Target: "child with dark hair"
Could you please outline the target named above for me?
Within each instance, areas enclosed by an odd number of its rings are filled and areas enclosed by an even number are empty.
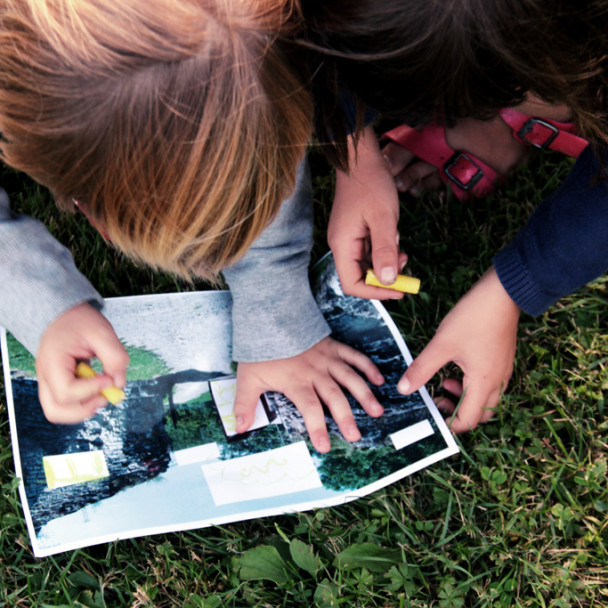
[[[329,239],[345,291],[364,297],[376,296],[363,282],[364,270],[371,264],[387,284],[399,268],[396,186],[390,187],[390,178],[395,178],[399,189],[414,192],[437,183],[439,178],[449,183],[457,196],[482,195],[492,188],[498,172],[506,173],[524,156],[527,145],[556,149],[579,158],[562,187],[542,203],[513,242],[495,256],[493,265],[443,320],[434,338],[408,369],[397,388],[405,394],[416,390],[448,362],[457,362],[464,374],[461,382],[447,379],[444,386],[458,397],[465,395],[451,423],[453,431],[464,431],[491,417],[512,372],[520,310],[535,315],[604,272],[608,267],[608,186],[603,159],[608,141],[608,1],[573,3],[563,0],[359,1],[332,0],[307,4],[311,44],[326,54],[325,64],[318,75],[331,99],[345,86],[363,106],[374,107],[383,117],[407,124],[387,133],[391,143],[381,152],[371,128],[359,130],[359,145],[350,137],[350,172],[338,171]]]

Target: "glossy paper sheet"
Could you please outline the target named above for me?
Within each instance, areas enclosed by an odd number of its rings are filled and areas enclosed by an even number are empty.
[[[402,338],[381,303],[344,296],[330,256],[316,267],[312,281],[317,301],[336,338],[366,353],[377,363],[386,379],[384,387],[372,387],[386,411],[381,418],[371,418],[349,397],[363,439],[353,444],[344,441],[332,419],[327,419],[332,447],[328,454],[320,454],[310,445],[299,411],[283,396],[273,392],[260,399],[253,431],[237,436],[232,413],[236,366],[231,359],[231,300],[229,292],[194,292],[109,299],[104,310],[131,356],[125,402],[108,406],[94,417],[78,425],[54,425],[45,420],[38,399],[33,359],[12,336],[2,333],[2,351],[16,472],[21,481],[21,497],[35,555],[44,556],[104,542],[162,532],[182,530],[341,504],[374,491],[459,451],[451,434],[425,390],[404,398],[394,386],[412,359]]]

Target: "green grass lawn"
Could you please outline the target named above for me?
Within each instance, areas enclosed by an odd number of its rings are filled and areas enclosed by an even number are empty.
[[[0,379],[0,607],[173,607],[198,608],[255,606],[486,607],[608,607],[608,518],[606,393],[608,388],[608,282],[604,277],[560,302],[539,318],[522,317],[515,373],[494,421],[458,438],[463,453],[370,496],[341,507],[112,543],[38,560],[32,556],[14,474],[4,387]],[[432,195],[417,201],[403,201],[401,228],[403,246],[410,256],[410,272],[422,280],[422,294],[388,306],[415,356],[429,340],[442,317],[489,265],[493,253],[507,243],[541,199],[558,185],[568,170],[569,162],[554,156],[537,157],[494,195],[462,205],[451,198]],[[174,291],[194,288],[132,265],[107,248],[82,217],[60,215],[39,188],[15,174],[0,171],[0,182],[11,193],[14,209],[39,217],[73,252],[78,265],[104,296]],[[326,252],[324,225],[331,199],[332,180],[324,162],[314,157],[315,184],[318,207],[315,258]]]

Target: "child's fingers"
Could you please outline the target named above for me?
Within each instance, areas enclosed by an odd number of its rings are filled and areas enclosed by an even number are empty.
[[[260,395],[266,390],[258,384],[256,377],[241,374],[237,374],[237,383],[236,392],[233,410],[236,422],[236,432],[241,433],[246,432],[254,422],[255,412]]]
[[[54,403],[60,404],[82,403],[100,394],[102,389],[112,386],[112,378],[106,375],[101,375],[88,379],[80,379],[75,376],[74,361],[69,357],[63,362],[49,368],[37,365],[39,385],[47,388]]]
[[[422,190],[437,190],[443,187],[444,184],[437,171],[426,178],[423,179],[421,183]]]
[[[486,386],[478,386],[469,384],[466,388],[463,399],[452,417],[448,422],[450,429],[455,433],[462,433],[473,429],[481,423],[490,420],[498,403],[500,396],[500,390],[491,390],[489,393]]]
[[[39,359],[36,363],[39,391],[39,398],[45,415],[50,422],[61,424],[72,424],[81,422],[95,413],[97,409],[106,405],[107,401],[101,394],[102,390],[112,385],[112,378],[103,375],[88,379],[75,378],[74,361],[70,356],[61,361],[55,361],[49,366]]]
[[[453,415],[448,421],[448,426],[453,433],[460,433],[469,431],[476,427],[481,420],[481,409],[484,398],[472,387],[468,385],[466,395],[457,406]]]
[[[368,266],[369,262],[368,255],[363,261],[360,247],[358,250],[353,244],[349,249],[343,248],[331,248],[334,256],[334,261],[343,291],[347,295],[369,299],[399,299],[403,298],[403,294],[395,291],[365,284],[362,265]],[[402,258],[398,258],[398,264]]]
[[[308,385],[295,386],[293,390],[285,393],[288,398],[294,403],[302,415],[307,430],[312,443],[316,450],[322,453],[330,452],[330,443],[326,425],[325,416],[322,405],[315,391]],[[327,400],[334,401],[329,396]],[[328,407],[332,408],[327,402]]]
[[[395,177],[400,173],[411,163],[415,156],[412,152],[392,142],[388,142],[382,149],[382,153],[388,165],[390,173]]]
[[[332,252],[334,257],[334,261],[343,291],[347,295],[369,299],[377,299],[381,300],[392,299],[402,299],[404,294],[396,291],[374,286],[366,285],[364,279],[363,266],[368,266],[369,261],[368,255],[362,255],[363,246],[358,246],[354,240],[349,247],[337,247],[336,243],[332,243]],[[407,260],[406,254],[398,254],[397,265],[401,268]]]
[[[391,289],[369,285],[365,284],[364,279],[360,277],[354,289],[351,289],[349,294],[344,288],[344,294],[367,299],[388,300],[400,300],[404,298],[405,294],[402,292]]]
[[[378,239],[377,233],[372,235],[372,259],[374,272],[380,281],[385,285],[390,285],[395,282],[398,272],[399,258],[399,254],[396,243],[385,239]]]
[[[457,401],[461,398],[464,391],[462,381],[454,378],[447,378],[442,383],[442,388],[450,394],[450,396],[441,396],[434,399],[436,406],[446,415],[452,415],[454,412],[456,407]]]
[[[399,234],[397,228],[398,216],[394,215],[389,212],[378,217],[374,217],[374,221],[369,226],[371,245],[371,255],[374,271],[379,280],[386,285],[390,285],[396,280],[399,269]]]
[[[437,168],[430,164],[423,161],[418,161],[413,163],[395,177],[395,182],[397,189],[401,192],[411,191],[415,189],[421,190],[422,184],[425,180],[437,172]]]
[[[454,378],[446,378],[442,383],[442,387],[447,391],[455,396],[455,397],[460,398],[464,391],[462,380]]]
[[[449,415],[453,414],[456,406],[452,400],[446,397],[438,397],[433,400],[438,409],[445,415]]]
[[[112,329],[101,340],[92,345],[96,356],[102,364],[104,375],[109,376],[112,380],[114,385],[122,389],[126,383],[126,374],[129,361],[129,357],[126,350]]]
[[[363,280],[360,256],[352,253],[352,252],[337,248],[332,248],[336,270],[338,274],[343,291],[347,295],[359,296],[360,289],[366,287]]]
[[[111,377],[106,375],[101,375],[90,379],[71,379],[64,388],[56,389],[53,394],[58,402],[62,401],[83,403],[94,397],[100,395],[102,390],[111,387],[113,381]]]
[[[339,384],[330,377],[326,377],[315,384],[316,391],[321,400],[328,408],[344,439],[350,442],[357,441],[362,437],[357,427],[350,405]]]
[[[410,365],[398,383],[397,388],[400,393],[408,395],[416,391],[427,382],[447,363],[451,360],[451,352],[443,349],[439,342],[434,337],[420,354]]]
[[[401,272],[404,268],[406,265],[408,261],[408,257],[406,253],[400,252],[398,257],[398,261],[399,271]]]
[[[332,369],[332,375],[335,380],[350,393],[368,414],[373,417],[378,417],[382,415],[384,410],[365,381],[352,368],[347,365],[341,365]]]
[[[485,423],[491,420],[495,415],[500,402],[501,394],[502,394],[500,390],[497,390],[490,395],[487,401],[485,406],[483,406],[482,411],[481,422]]]
[[[42,407],[46,418],[51,422],[55,424],[73,424],[80,423],[94,414],[99,409],[107,404],[107,400],[97,392],[82,402],[77,400],[69,401],[63,399],[59,402],[55,400],[48,384],[42,381],[39,385],[39,395]]]
[[[349,346],[341,343],[336,342],[337,353],[340,359],[346,363],[354,367],[363,373],[372,384],[380,385],[384,383],[384,378],[378,367],[374,363],[368,356]]]

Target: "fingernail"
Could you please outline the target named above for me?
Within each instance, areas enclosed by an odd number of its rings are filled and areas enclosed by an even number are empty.
[[[327,437],[323,437],[318,440],[318,451],[321,452],[328,452],[330,449],[330,443],[328,438]]]
[[[383,154],[383,157],[389,168],[392,168],[393,165],[391,159],[385,154]]]
[[[419,197],[421,194],[421,190],[417,187],[414,186],[410,188],[410,194],[416,197]]]
[[[376,404],[371,410],[371,414],[373,417],[377,417],[381,416],[384,412],[384,408],[379,404]]]
[[[391,284],[395,282],[397,273],[394,267],[383,267],[380,272],[380,279],[382,283],[387,284]]]
[[[405,185],[404,181],[400,178],[396,178],[395,181],[396,188],[400,191],[406,190],[405,189]]]
[[[237,416],[236,419],[236,429],[238,433],[243,426],[244,420],[243,416]]]
[[[401,394],[406,394],[409,392],[410,388],[410,382],[405,378],[403,378],[398,382],[397,387],[398,392],[403,393]]]
[[[357,426],[354,422],[346,426],[343,433],[346,438],[351,441],[355,441],[361,438],[361,435]]]
[[[357,428],[356,427],[348,430],[347,439],[348,441],[353,442],[359,441],[361,438],[361,434]]]

